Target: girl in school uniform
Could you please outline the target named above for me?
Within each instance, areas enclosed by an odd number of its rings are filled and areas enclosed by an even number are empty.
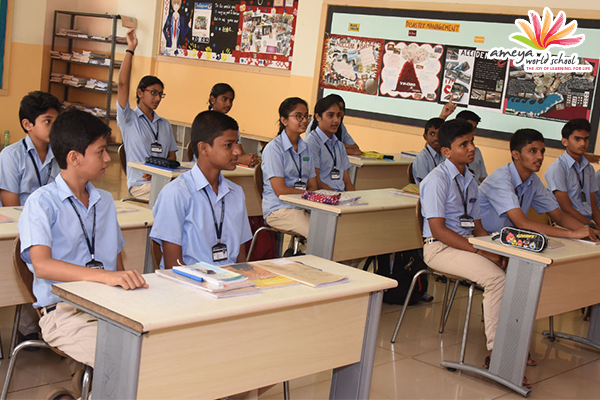
[[[283,203],[278,196],[285,194],[301,194],[306,190],[317,190],[316,176],[314,166],[308,146],[299,135],[305,132],[311,117],[308,113],[308,105],[303,99],[292,97],[283,101],[279,108],[279,131],[277,136],[267,144],[263,151],[263,161],[261,165],[263,176],[263,215],[267,223],[274,228],[292,231],[304,237],[308,236],[310,220],[310,215],[305,211]]]
[[[212,110],[226,114],[231,110],[235,96],[234,89],[229,84],[223,83],[218,83],[213,86],[209,95],[209,110]],[[238,164],[246,165],[251,167],[257,165],[260,161],[259,157],[254,153],[244,153],[241,143],[241,138],[238,131],[238,143],[241,153],[238,158]]]
[[[343,122],[343,119],[345,115],[345,103],[344,99],[340,96],[336,94],[331,94],[327,97],[331,97],[337,101],[341,110],[341,122],[336,133],[337,138],[343,143],[347,154],[360,157],[361,155],[361,150],[359,147],[350,135]]]

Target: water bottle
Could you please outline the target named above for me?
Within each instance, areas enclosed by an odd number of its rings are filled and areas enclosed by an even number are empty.
[[[5,130],[4,136],[3,147],[4,148],[8,147],[10,143],[10,135],[9,130]]]

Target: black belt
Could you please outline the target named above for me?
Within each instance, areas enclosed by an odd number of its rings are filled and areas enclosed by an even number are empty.
[[[428,237],[430,238],[423,238],[423,242],[424,246],[426,244],[430,244],[435,242],[439,242],[437,241],[439,240],[432,237]]]
[[[57,306],[56,303],[55,305],[44,307],[42,309],[42,315],[46,315],[55,310]]]

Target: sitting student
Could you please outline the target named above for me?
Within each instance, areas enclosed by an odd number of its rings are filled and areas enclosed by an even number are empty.
[[[342,112],[336,99],[330,96],[321,99],[316,103],[314,111],[315,115],[306,142],[309,148],[315,168],[317,188],[322,189],[340,191],[354,191],[355,189],[350,179],[349,173],[350,163],[346,152],[341,143],[335,134],[341,124]]]
[[[443,118],[431,118],[426,124],[423,136],[426,142],[426,147],[418,153],[412,164],[412,173],[416,184],[420,184],[423,179],[436,167],[445,160],[444,156],[440,153],[440,147],[438,139],[438,135],[439,129],[444,122]]]
[[[61,172],[53,183],[49,183],[33,193],[26,203],[18,223],[21,245],[21,256],[34,275],[33,289],[36,299],[34,307],[41,308],[42,317],[39,322],[44,340],[76,360],[90,366],[94,366],[97,325],[97,321],[94,317],[63,302],[51,292],[51,285],[57,282],[90,281],[131,289],[149,286],[137,270],[124,271],[121,253],[124,242],[118,222],[114,202],[110,193],[95,188],[89,181],[101,178],[109,164],[110,157],[106,150],[110,128],[96,117],[83,111],[73,109],[66,111],[57,117],[50,132],[50,143]]]
[[[566,148],[565,153],[558,157],[556,161],[550,165],[544,176],[548,185],[548,189],[559,205],[562,211],[582,223],[600,228],[600,212],[596,199],[597,184],[594,169],[584,155],[589,144],[589,137],[592,125],[585,119],[573,119],[566,123],[562,129],[562,143]]]
[[[50,93],[39,91],[34,91],[23,97],[20,104],[19,117],[22,127],[27,134],[24,139],[14,143],[3,150],[0,154],[0,196],[3,206],[17,206],[24,205],[28,197],[38,188],[53,181],[60,171],[49,143],[49,133],[53,122],[61,111],[61,105],[58,99]]]
[[[145,162],[147,156],[155,156],[176,159],[175,153],[178,149],[172,131],[171,124],[165,119],[158,116],[155,111],[165,96],[163,83],[156,76],[144,76],[137,85],[136,96],[138,105],[133,111],[129,104],[129,95],[130,75],[133,55],[138,43],[134,30],[130,29],[127,33],[127,49],[119,73],[117,103],[117,123],[122,133],[122,137],[126,152],[127,162]],[[131,195],[148,201],[150,193],[150,183],[151,175],[145,174],[141,171],[127,166],[127,184]]]
[[[222,113],[226,114],[231,110],[235,96],[235,92],[231,86],[225,83],[217,83],[212,88],[209,97],[209,110],[213,110]],[[261,161],[255,153],[244,153],[241,143],[241,138],[238,130],[238,140],[237,144],[239,145],[240,154],[238,158],[238,164],[241,164],[253,167]]]
[[[192,169],[166,185],[161,191],[153,210],[155,220],[150,234],[151,238],[161,245],[163,251],[165,268],[172,268],[180,263],[188,265],[202,261],[217,265],[226,265],[246,260],[245,243],[252,239],[252,235],[246,210],[244,193],[241,187],[224,178],[220,171],[235,169],[239,154],[237,143],[238,123],[225,114],[210,110],[202,112],[196,116],[191,129],[191,145],[197,158],[197,162]]]
[[[448,159],[430,172],[420,185],[420,191],[424,221],[423,231],[424,243],[424,260],[428,266],[435,270],[463,277],[479,284],[484,288],[483,302],[487,348],[490,352],[493,348],[505,279],[506,259],[498,255],[474,248],[466,238],[472,235],[479,236],[488,235],[481,225],[480,214],[480,206],[477,184],[471,172],[466,168],[466,164],[471,163],[475,156],[474,136],[472,124],[459,119],[446,122],[440,127],[439,138],[442,154]],[[524,378],[523,385],[527,386],[531,384]]]
[[[540,132],[532,129],[520,129],[512,137],[510,143],[510,149],[513,162],[497,169],[480,186],[481,200],[481,211],[483,227],[490,233],[498,231],[507,226],[514,226],[534,230],[550,236],[577,238],[591,237],[595,239],[598,233],[589,227],[584,225],[560,210],[556,203],[535,172],[539,171],[543,161],[545,150],[544,138]],[[546,213],[561,226],[568,229],[563,229],[529,220],[526,216],[531,206],[539,213]]]
[[[347,154],[360,157],[361,155],[361,150],[349,133],[343,122],[345,114],[345,103],[342,97],[336,94],[331,94],[327,97],[331,97],[337,101],[341,110],[341,122],[335,134],[340,141],[344,144]]]
[[[315,171],[309,148],[299,135],[305,132],[310,119],[307,103],[300,98],[292,97],[284,100],[279,107],[279,131],[277,136],[265,146],[262,156],[263,160],[261,165],[264,185],[262,206],[264,218],[269,225],[277,229],[292,231],[304,237],[308,236],[310,221],[310,214],[303,210],[284,203],[278,198],[282,194],[301,194],[306,190],[317,190],[317,184]]]

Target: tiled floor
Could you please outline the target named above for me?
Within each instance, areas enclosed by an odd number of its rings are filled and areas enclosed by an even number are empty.
[[[428,292],[435,297],[434,302],[421,304],[409,308],[396,343],[391,345],[390,339],[400,312],[400,306],[384,305],[380,322],[370,399],[520,399],[520,396],[491,381],[466,373],[452,373],[440,367],[441,359],[458,359],[462,328],[465,316],[467,290],[461,287],[444,333],[437,334],[444,285],[433,282]],[[551,343],[542,337],[541,332],[547,328],[547,320],[541,320],[536,323],[531,344],[531,353],[538,362],[538,367],[528,367],[526,373],[533,386],[531,399],[600,399],[600,352],[562,340]],[[42,399],[54,387],[61,386],[70,389],[71,365],[48,349],[32,353],[21,352],[8,399]],[[331,371],[323,372],[291,381],[291,399],[328,399]],[[481,293],[477,293],[473,304],[466,361],[475,364],[482,364],[486,353],[481,315]],[[111,153],[113,160],[105,176],[94,185],[110,191],[116,199],[127,196],[125,181],[115,153]],[[590,323],[584,321],[579,311],[555,317],[556,330],[585,336]],[[0,313],[0,329],[4,354],[8,351],[14,308],[1,308]],[[260,397],[264,399],[283,399],[282,385],[277,385]],[[6,356],[0,363],[0,379],[4,380],[9,361]]]

